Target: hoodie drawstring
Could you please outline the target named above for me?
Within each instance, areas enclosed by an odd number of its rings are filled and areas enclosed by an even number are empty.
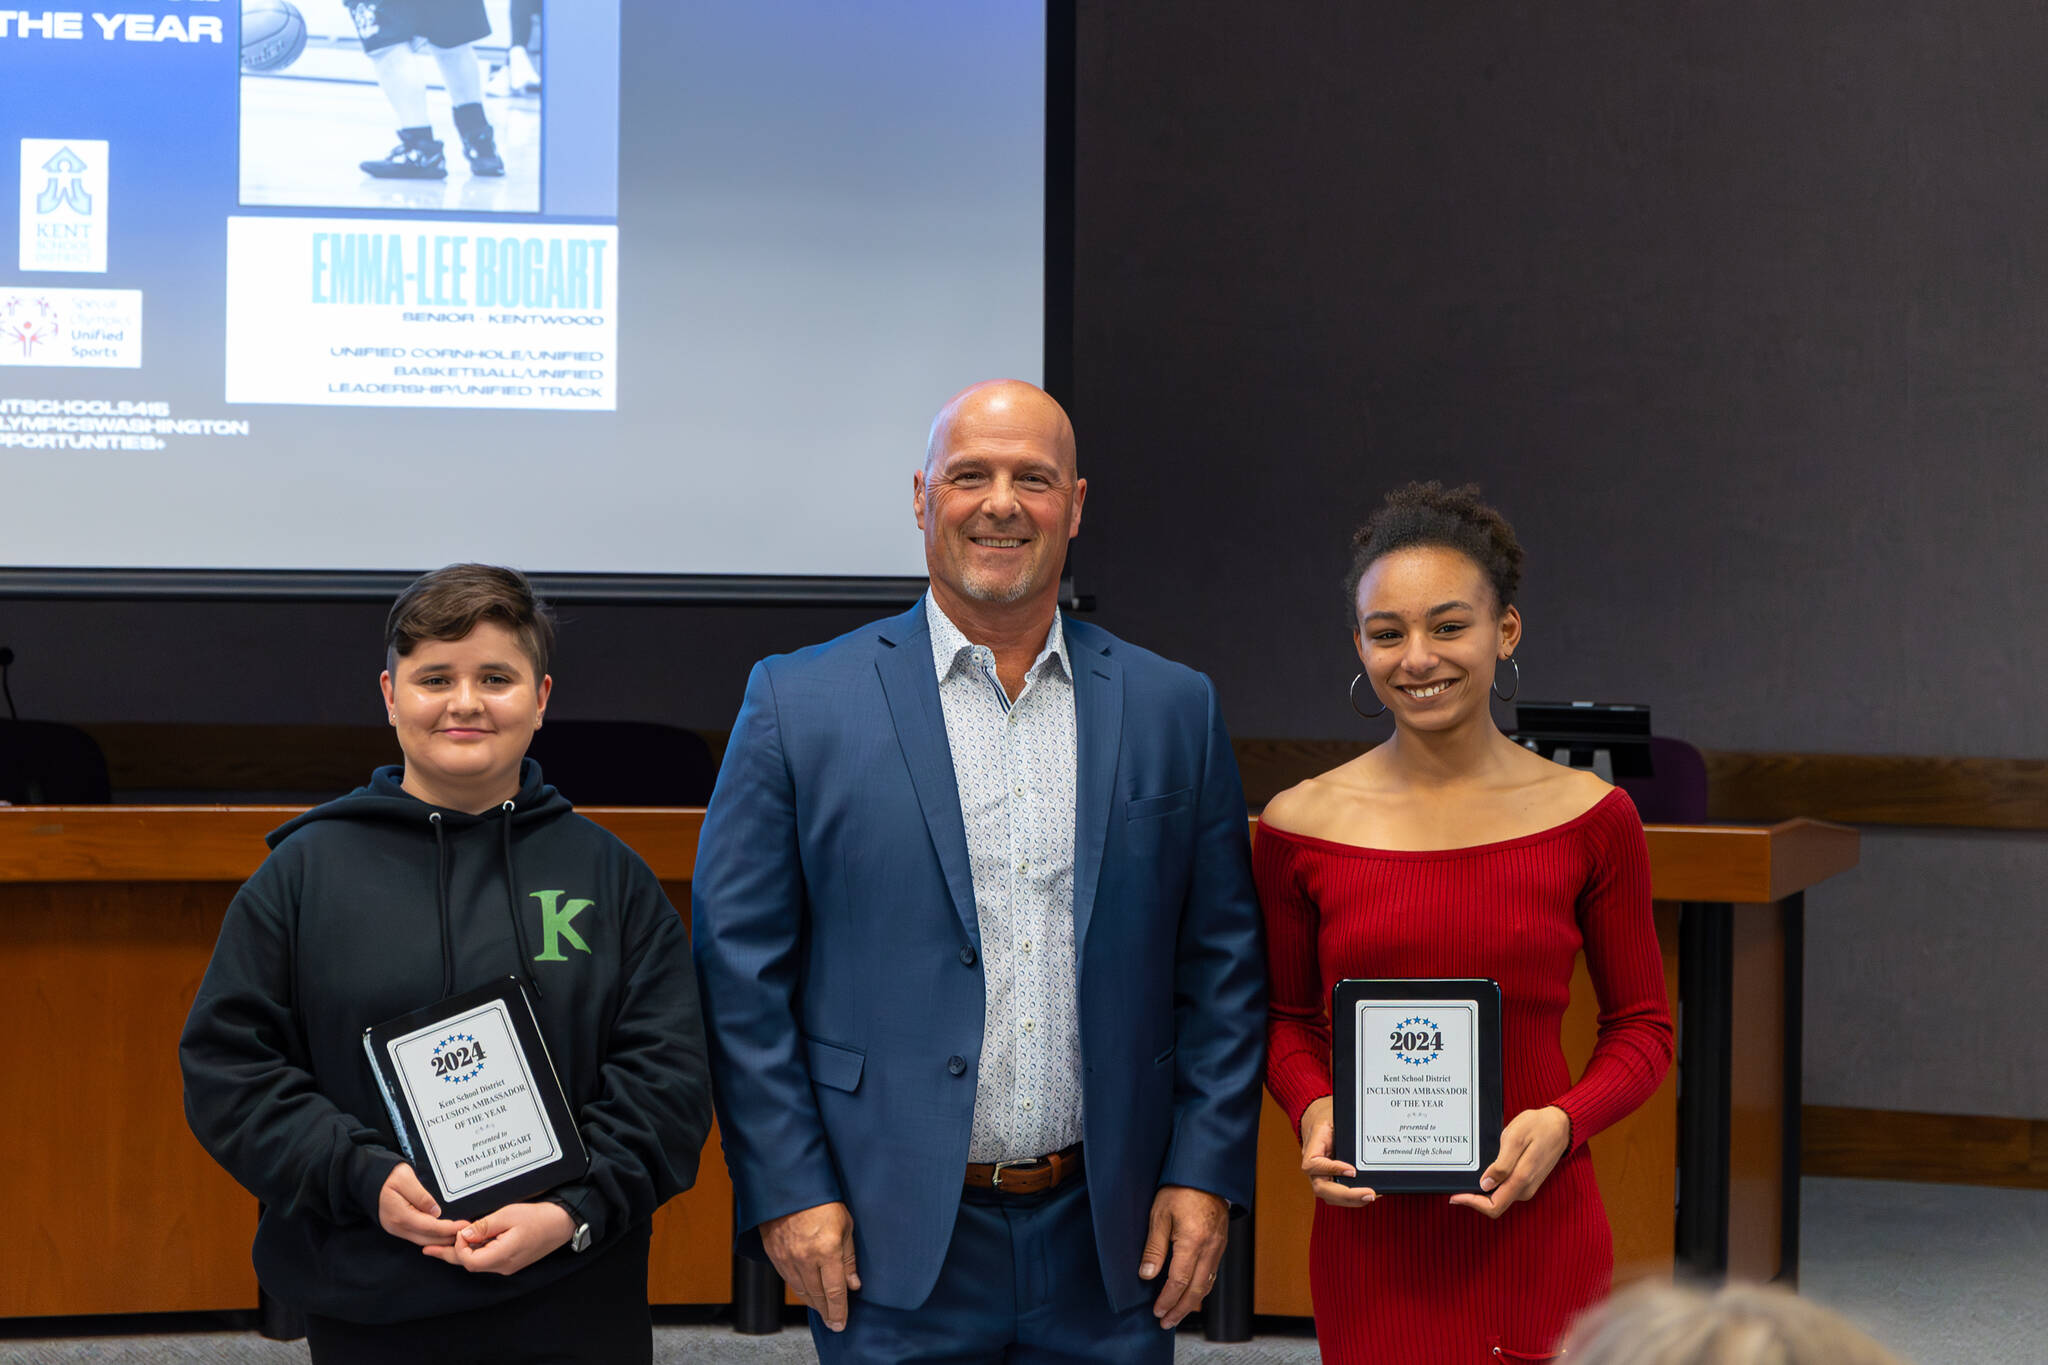
[[[433,811],[427,816],[435,834],[437,850],[437,864],[436,887],[443,973],[442,998],[454,994],[454,969],[448,901],[448,876],[447,853],[441,812]]]
[[[514,867],[511,824],[516,802],[508,800],[503,803],[501,824],[503,860],[508,900],[508,909],[519,948],[521,972],[537,1000],[545,997],[536,975],[531,968],[533,958],[521,915]]]

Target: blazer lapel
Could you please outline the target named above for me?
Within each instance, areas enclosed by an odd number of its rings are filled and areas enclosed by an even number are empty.
[[[1092,641],[1084,644],[1076,637],[1088,634],[1069,624],[1068,641],[1073,662],[1077,734],[1074,919],[1077,959],[1092,917],[1113,805],[1123,714],[1123,681],[1120,663]]]
[[[889,623],[882,634],[876,665],[894,727],[955,909],[970,940],[979,951],[980,942],[971,871],[958,792],[922,602],[910,612]]]

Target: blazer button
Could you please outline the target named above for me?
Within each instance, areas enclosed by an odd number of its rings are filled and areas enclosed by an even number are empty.
[[[947,1067],[950,1074],[957,1077],[963,1075],[967,1067],[965,1059],[957,1054],[948,1058]]]
[[[964,946],[959,950],[958,957],[960,962],[965,966],[972,967],[976,961],[976,953],[972,946]]]

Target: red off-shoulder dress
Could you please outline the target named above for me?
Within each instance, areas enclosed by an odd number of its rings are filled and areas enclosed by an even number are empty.
[[[1547,1358],[1578,1312],[1605,1294],[1612,1272],[1612,1238],[1584,1141],[1645,1101],[1659,1085],[1672,1056],[1672,1031],[1651,907],[1647,850],[1634,805],[1618,788],[1563,825],[1520,838],[1459,849],[1413,852],[1367,849],[1262,826],[1253,856],[1268,934],[1270,977],[1268,1086],[1297,1127],[1308,1104],[1332,1093],[1329,1003],[1335,982],[1349,977],[1492,978],[1502,987],[1504,1117],[1555,1104],[1571,1118],[1572,1146],[1535,1196],[1492,1221],[1439,1195],[1387,1195],[1357,1210],[1317,1204],[1311,1244],[1311,1283],[1317,1334],[1325,1362],[1438,1365]],[[1560,1030],[1576,956],[1583,946],[1599,1003],[1598,1042],[1583,1075],[1574,1084],[1561,1048]]]

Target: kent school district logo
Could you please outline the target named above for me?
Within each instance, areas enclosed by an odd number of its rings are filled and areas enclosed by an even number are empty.
[[[20,143],[20,270],[103,274],[107,269],[108,229],[108,143],[101,139],[22,139]]]
[[[85,188],[84,177],[89,167],[69,146],[64,146],[41,167],[49,173],[49,180],[36,200],[36,212],[40,215],[50,215],[59,207],[67,205],[80,216],[91,216],[94,198]]]

